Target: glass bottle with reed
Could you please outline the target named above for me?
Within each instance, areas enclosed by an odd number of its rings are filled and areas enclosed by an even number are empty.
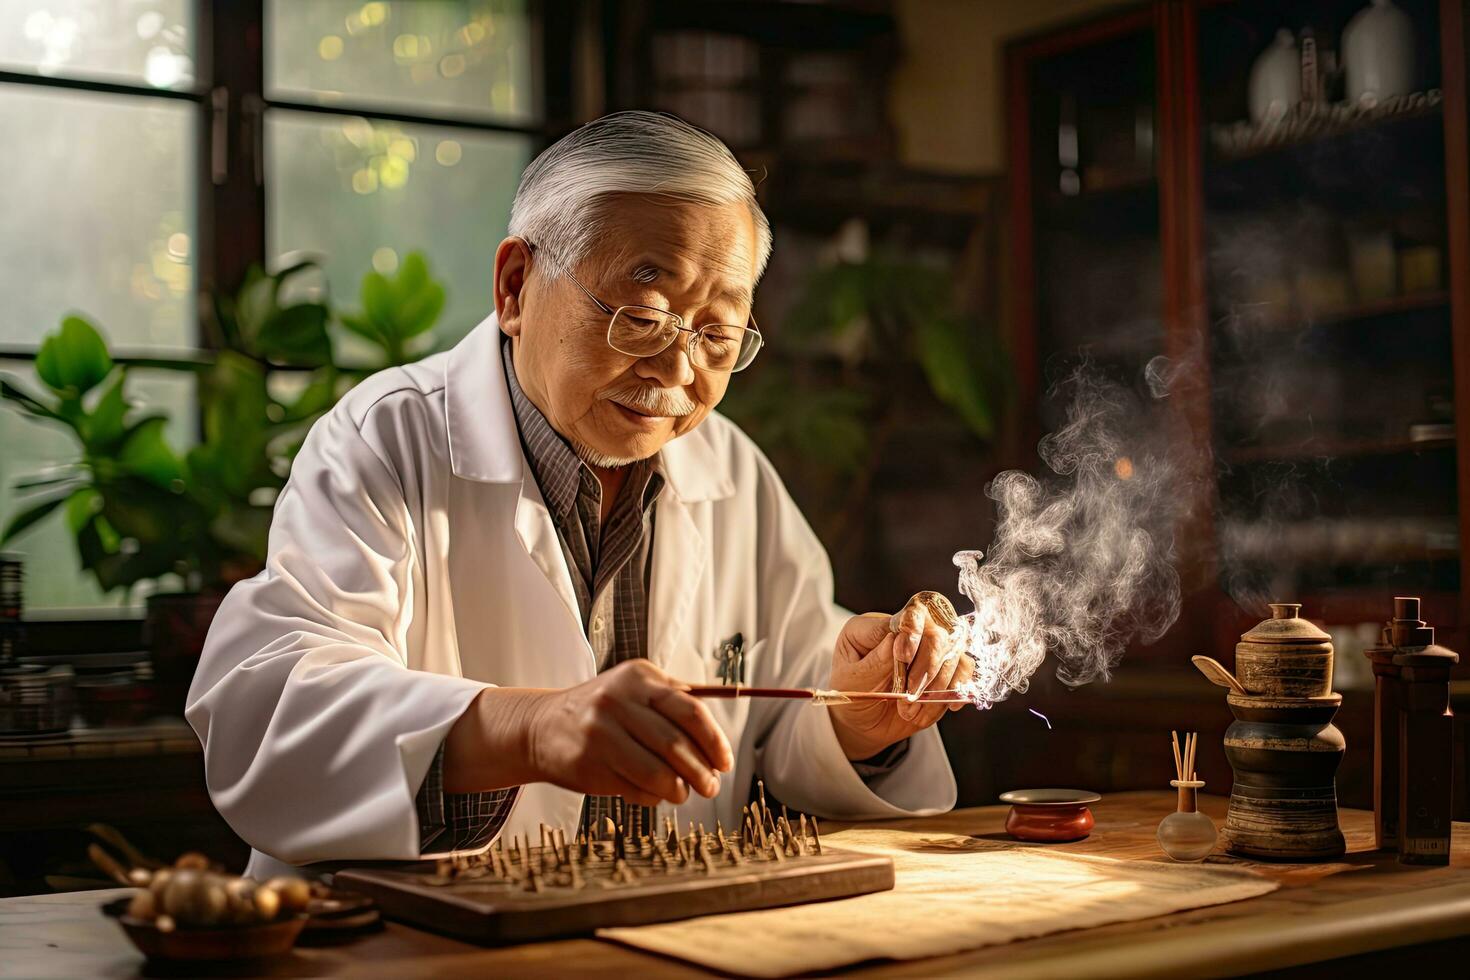
[[[1169,784],[1177,789],[1177,811],[1166,816],[1159,825],[1156,836],[1159,844],[1166,854],[1176,861],[1195,862],[1203,860],[1213,849],[1217,840],[1217,830],[1212,820],[1197,809],[1197,792],[1206,784],[1197,778],[1195,762],[1199,733],[1186,733],[1182,748],[1177,730],[1172,733],[1173,751],[1177,777]]]

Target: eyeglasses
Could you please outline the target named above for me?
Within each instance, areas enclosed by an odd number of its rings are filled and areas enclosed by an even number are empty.
[[[657,356],[673,345],[681,333],[688,334],[685,351],[692,365],[705,371],[733,373],[747,368],[764,344],[753,315],[746,326],[723,324],[709,324],[696,328],[685,327],[683,317],[669,311],[647,306],[630,305],[614,308],[600,299],[568,271],[567,276],[609,319],[607,342],[614,349],[629,356],[642,358]]]

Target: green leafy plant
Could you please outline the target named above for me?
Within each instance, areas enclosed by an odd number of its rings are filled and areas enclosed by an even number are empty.
[[[993,332],[956,308],[948,270],[879,255],[862,261],[837,263],[814,271],[750,377],[732,384],[722,406],[774,459],[791,484],[805,488],[804,509],[815,515],[820,535],[830,544],[843,540],[854,521],[868,508],[872,484],[918,381],[982,444],[995,439],[997,411],[1008,391],[1002,367],[1005,362]]]
[[[955,309],[947,270],[917,263],[878,258],[859,262],[842,262],[820,269],[811,277],[785,325],[796,342],[808,344],[834,338],[852,362],[890,361],[894,356],[917,362],[935,396],[952,410],[979,439],[989,441],[995,437],[994,399],[1000,387],[993,335]]]
[[[81,563],[106,591],[172,572],[187,573],[191,559],[197,556],[203,516],[186,492],[184,462],[165,441],[163,415],[140,413],[125,395],[129,369],[115,365],[99,332],[85,318],[70,316],[40,345],[35,364],[36,377],[46,390],[36,393],[10,377],[0,381],[0,394],[33,419],[62,426],[75,436],[80,452],[77,460],[16,482],[23,499],[20,508],[6,524],[0,543],[6,543],[60,508],[76,540]]]
[[[211,325],[218,352],[204,360],[147,360],[127,366],[116,365],[99,330],[83,318],[69,316],[39,349],[34,368],[42,393],[16,378],[0,379],[0,395],[37,422],[64,426],[77,438],[77,460],[16,482],[25,500],[0,534],[1,547],[60,508],[76,538],[81,562],[105,592],[177,572],[191,589],[214,590],[254,573],[264,560],[272,507],[308,429],[356,381],[377,367],[406,363],[426,353],[446,295],[420,254],[412,253],[394,280],[370,272],[362,284],[363,313],[335,314],[327,301],[289,298],[295,279],[316,269],[313,262],[300,262],[270,274],[252,267],[237,291],[216,297]],[[140,367],[196,374],[202,438],[185,453],[176,452],[165,439],[166,417],[139,411],[125,394],[130,372]],[[369,341],[377,362],[369,366],[340,364],[333,321]]]
[[[361,312],[341,315],[343,326],[382,349],[388,364],[397,365],[416,359],[410,351],[422,353],[423,347],[413,343],[431,328],[442,310],[446,295],[443,286],[430,278],[426,262],[419,253],[410,253],[403,261],[394,278],[390,279],[377,272],[370,272],[363,278],[360,291]]]

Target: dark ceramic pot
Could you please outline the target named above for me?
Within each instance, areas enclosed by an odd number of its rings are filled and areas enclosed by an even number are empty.
[[[154,674],[158,711],[173,715],[182,715],[188,690],[198,663],[210,625],[224,596],[224,592],[154,594],[147,598],[144,630]]]
[[[1307,698],[1269,698],[1230,694],[1226,699],[1236,719],[1227,730],[1223,746],[1235,776],[1223,837],[1228,850],[1239,855],[1279,860],[1321,860],[1345,854],[1345,842],[1338,823],[1335,776],[1345,751],[1345,739],[1331,722],[1341,704],[1341,694]]]

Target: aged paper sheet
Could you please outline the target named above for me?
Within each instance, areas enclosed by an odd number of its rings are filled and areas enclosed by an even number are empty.
[[[779,977],[839,967],[871,959],[908,959],[939,955],[1063,931],[1138,919],[1259,896],[1279,887],[1276,882],[1239,869],[1070,855],[953,835],[859,828],[831,835],[830,846],[889,856],[895,861],[896,887],[892,891],[825,903],[707,917],[650,926],[599,930],[598,936],[734,974]]]

